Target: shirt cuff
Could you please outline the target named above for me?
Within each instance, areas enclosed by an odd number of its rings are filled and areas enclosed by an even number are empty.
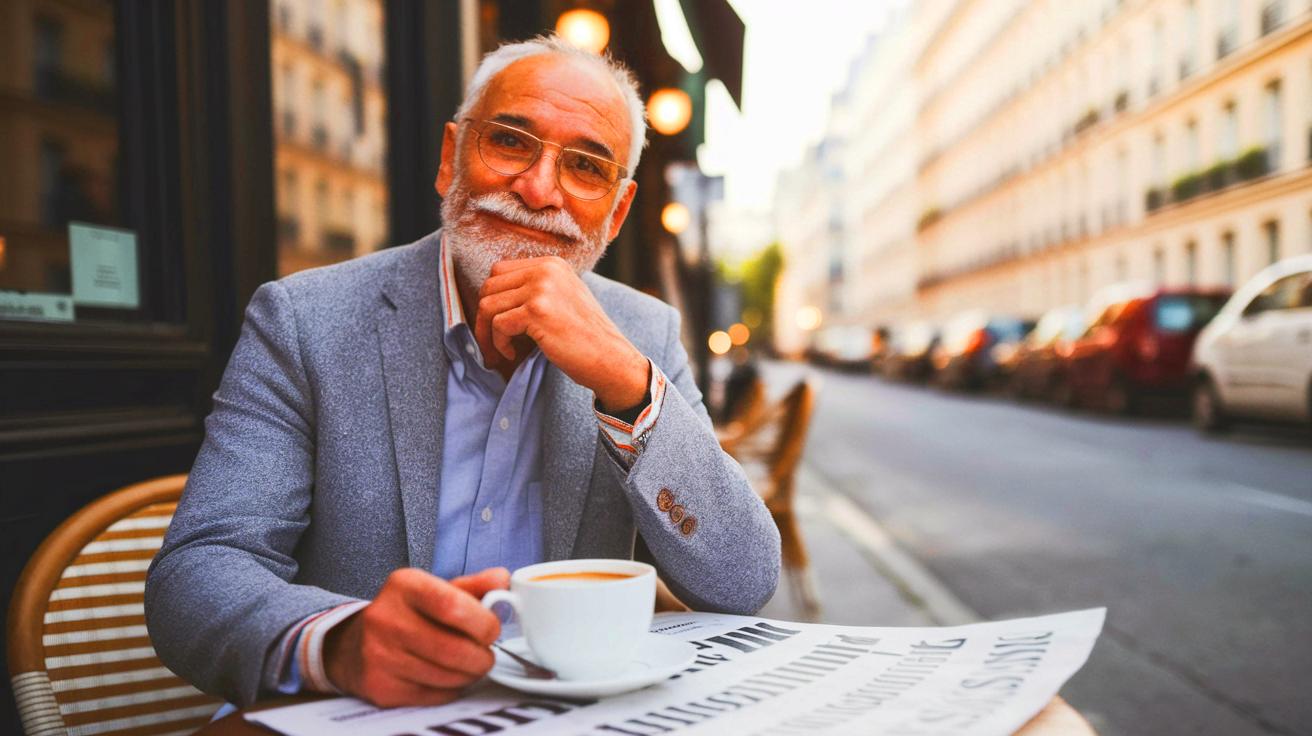
[[[331,629],[368,605],[369,601],[354,601],[314,614],[299,621],[284,634],[275,656],[277,679],[275,688],[278,693],[293,694],[305,690],[315,692],[340,694],[340,690],[331,683],[325,672],[322,654],[324,638]]]
[[[658,420],[667,384],[667,379],[657,366],[649,359],[650,370],[649,403],[638,411],[636,418],[632,423],[602,411],[594,403],[594,412],[607,448],[625,467],[630,467],[636,460],[645,445],[647,436]]]

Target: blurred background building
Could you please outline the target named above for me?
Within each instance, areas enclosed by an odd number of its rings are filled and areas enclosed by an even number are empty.
[[[278,271],[283,274],[359,256],[387,245],[387,187],[384,175],[386,147],[386,99],[382,84],[384,56],[382,0],[276,0],[271,6],[271,65],[275,131],[275,175],[278,222]]]
[[[799,308],[819,308],[825,325],[887,326],[922,320],[940,322],[968,308],[1034,318],[1053,306],[1086,302],[1104,286],[1129,281],[1171,286],[1235,286],[1279,258],[1312,251],[1312,6],[1305,0],[1095,0],[1078,3],[1014,0],[965,3],[925,0],[895,17],[854,63],[846,87],[834,97],[829,132],[799,168],[780,177],[777,203],[778,233],[790,257],[779,291],[780,350],[797,353],[812,336],[796,327]]]

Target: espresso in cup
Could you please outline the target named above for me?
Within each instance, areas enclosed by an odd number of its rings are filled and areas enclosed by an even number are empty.
[[[628,560],[586,559],[542,563],[521,568],[511,575],[510,591],[491,591],[481,600],[486,607],[505,601],[515,609],[529,647],[538,663],[555,671],[562,680],[602,679],[622,674],[633,666],[633,658],[640,644],[649,634],[654,609],[656,573],[652,565]]]
[[[634,577],[632,574],[588,571],[583,572],[547,574],[532,578],[530,582],[565,581],[596,582],[614,581]]]

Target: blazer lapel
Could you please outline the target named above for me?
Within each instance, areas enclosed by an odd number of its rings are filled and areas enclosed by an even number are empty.
[[[390,280],[382,288],[386,301],[377,316],[385,387],[410,565],[427,570],[432,568],[444,424],[444,407],[448,361],[440,340],[444,316],[438,303],[439,231],[420,241],[419,246],[399,259]]]
[[[548,364],[542,386],[546,400],[543,430],[543,481],[544,535],[546,560],[568,559],[574,547],[590,485],[598,438],[597,421],[592,411],[593,397],[591,392],[572,381],[553,365]]]

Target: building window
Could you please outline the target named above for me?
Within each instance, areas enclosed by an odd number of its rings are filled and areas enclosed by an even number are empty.
[[[1198,34],[1198,14],[1195,0],[1191,0],[1186,4],[1185,13],[1185,28],[1183,36],[1183,46],[1178,68],[1179,78],[1182,82],[1193,74],[1196,68],[1197,58],[1196,46]]]
[[[1216,56],[1218,60],[1223,58],[1233,52],[1238,47],[1239,23],[1239,0],[1217,0],[1218,33],[1217,38]]]
[[[1266,0],[1262,6],[1260,26],[1262,35],[1266,35],[1280,28],[1285,22],[1285,0]]]
[[[1236,270],[1235,237],[1233,232],[1228,231],[1223,234],[1221,239],[1222,243],[1221,253],[1222,267],[1222,275],[1223,283],[1227,286],[1233,287],[1235,283]]]
[[[1148,98],[1154,96],[1160,91],[1164,61],[1163,57],[1166,41],[1164,22],[1159,18],[1154,23],[1151,48],[1152,59],[1147,94]]]
[[[1200,145],[1199,140],[1198,125],[1196,120],[1190,119],[1186,124],[1186,165],[1187,169],[1190,173],[1197,171],[1200,167]]]
[[[33,42],[33,67],[35,92],[39,97],[48,98],[56,96],[62,74],[64,29],[62,23],[51,18],[38,16],[35,22],[35,30]]]
[[[1267,151],[1268,168],[1274,171],[1280,167],[1281,159],[1282,125],[1282,98],[1280,81],[1276,80],[1266,86],[1264,93],[1264,141]]]
[[[1263,227],[1264,239],[1266,244],[1268,265],[1277,262],[1280,258],[1279,223],[1275,219],[1264,223]]]
[[[1238,119],[1236,103],[1232,100],[1227,102],[1223,109],[1221,123],[1219,130],[1218,152],[1220,157],[1225,160],[1232,160],[1238,153]]]
[[[1193,286],[1197,284],[1197,249],[1195,241],[1190,241],[1185,244],[1185,263],[1186,281],[1188,285]]]
[[[1164,137],[1160,133],[1154,136],[1152,154],[1152,177],[1153,185],[1160,188],[1165,186],[1167,177],[1166,170],[1167,166],[1166,159],[1166,146]]]

